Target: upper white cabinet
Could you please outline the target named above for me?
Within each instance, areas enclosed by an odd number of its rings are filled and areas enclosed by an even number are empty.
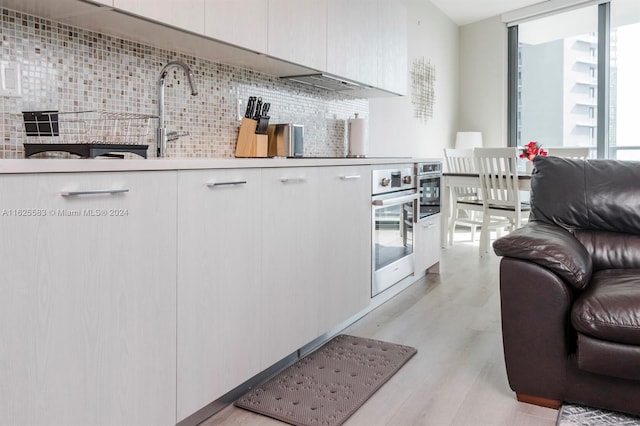
[[[406,10],[402,4],[388,0],[328,0],[327,45],[327,72],[394,93],[407,94],[407,45]]]
[[[104,9],[103,5],[109,6],[113,6],[113,0],[92,0],[89,2],[74,0],[58,0],[54,1],[48,0],[0,0],[0,6],[13,10],[20,11],[40,17],[47,18],[54,20],[65,20],[67,17],[75,15],[89,15],[95,12],[99,12]]]
[[[289,0],[88,0],[0,0],[3,6],[100,32],[119,36],[215,61],[252,69],[276,76],[307,74],[321,71],[397,94],[407,94],[407,21],[405,5],[389,0],[319,0],[315,1]],[[383,91],[372,90],[356,93],[364,97],[385,95]]]
[[[262,53],[267,53],[268,0],[204,0],[205,4],[204,12],[205,20],[205,35],[224,42]]]
[[[0,176],[0,256],[3,266],[0,282],[0,419],[0,425],[109,425],[151,426],[175,424],[176,388],[176,306],[175,267],[176,245],[176,172],[116,172],[112,173],[69,173]]]
[[[200,34],[205,34],[204,0],[166,0],[162,1],[152,0],[113,0],[113,6],[117,9],[156,21],[168,25]]]
[[[407,21],[406,10],[401,4],[387,0],[379,0],[378,55],[378,74],[377,87],[402,95],[407,94],[408,61],[407,44]]]
[[[328,4],[327,0],[320,0],[311,2],[296,0],[269,0],[268,39],[268,55],[319,70],[325,70],[327,62],[327,20]]]
[[[378,0],[328,0],[327,45],[327,72],[359,82],[377,86],[378,80]]]
[[[177,411],[179,422],[261,371],[260,348],[261,247],[260,198],[261,186],[259,169],[178,171],[178,216],[177,331]]]

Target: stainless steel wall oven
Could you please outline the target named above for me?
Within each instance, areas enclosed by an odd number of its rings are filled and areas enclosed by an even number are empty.
[[[417,205],[416,216],[416,222],[423,220],[432,215],[440,213],[441,207],[441,189],[442,163],[439,161],[433,161],[429,162],[416,163],[416,181],[419,198]]]
[[[414,267],[414,237],[413,228],[416,205],[419,195],[415,187],[415,178],[412,167],[402,167],[395,169],[373,170],[372,179],[372,287],[371,297],[373,297],[413,273]]]

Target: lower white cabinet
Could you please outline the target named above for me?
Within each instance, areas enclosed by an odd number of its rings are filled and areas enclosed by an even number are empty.
[[[260,325],[262,333],[258,344],[263,352],[262,365],[266,368],[318,336],[318,311],[319,283],[325,267],[319,262],[320,251],[319,238],[320,230],[317,225],[323,210],[318,194],[319,189],[318,168],[302,167],[300,168],[264,169],[262,176],[263,181],[261,218],[262,228],[262,284]]]
[[[350,166],[321,168],[319,180],[320,185],[318,195],[321,213],[317,227],[320,231],[319,250],[317,262],[322,269],[319,276],[318,307],[319,334],[327,332],[369,305],[371,290],[371,175],[369,167]]]
[[[171,425],[183,420],[268,367],[366,308],[370,302],[371,236],[370,166],[366,166],[322,167],[0,175],[0,366],[0,425]]]
[[[263,366],[267,367],[366,308],[370,302],[371,228],[370,167],[317,167],[313,168],[273,169],[263,171],[263,192],[262,221],[263,225],[262,260],[263,283],[261,300],[263,333],[260,346],[264,352]]]
[[[178,266],[177,283],[178,289],[177,366],[178,421],[187,417],[261,371],[260,357],[261,321],[261,222],[260,169],[255,169],[225,170],[178,171]]]
[[[415,224],[414,228],[415,242],[414,256],[415,268],[415,272],[416,276],[423,275],[425,271],[440,262],[440,243],[441,221],[441,214],[436,214],[424,219],[420,222]]]
[[[13,175],[0,175],[0,257],[2,264],[0,285],[0,425],[112,425],[151,426],[175,424],[176,376],[176,333],[175,257],[176,253],[175,172],[116,172]]]
[[[184,171],[178,172],[177,355],[177,416],[180,421],[368,306],[370,299],[370,167],[325,167]]]

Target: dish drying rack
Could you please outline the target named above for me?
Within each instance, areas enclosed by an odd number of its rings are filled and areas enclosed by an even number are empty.
[[[23,116],[26,136],[34,142],[25,143],[25,158],[40,152],[61,151],[91,158],[100,155],[122,158],[125,152],[133,153],[146,158],[148,145],[144,143],[152,128],[151,121],[158,117],[154,115],[98,110],[71,112],[52,111],[24,111]],[[113,155],[109,153],[120,153]]]

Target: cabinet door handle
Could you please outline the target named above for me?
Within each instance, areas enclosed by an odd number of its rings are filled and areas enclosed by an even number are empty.
[[[339,179],[344,180],[354,180],[359,179],[362,177],[359,175],[343,175],[339,177],[341,178]]]
[[[206,185],[211,188],[226,186],[231,186],[242,185],[247,184],[247,181],[229,181],[227,182],[207,182]]]
[[[423,228],[426,228],[427,229],[435,227],[437,225],[434,223],[425,223],[424,225],[423,223]]]
[[[306,179],[302,177],[297,177],[299,178],[282,178],[279,180],[283,183],[301,183],[306,181]]]
[[[64,197],[73,196],[93,195],[104,194],[110,194],[125,193],[130,191],[127,187],[122,189],[102,189],[90,190],[68,191],[64,191],[59,194]]]

